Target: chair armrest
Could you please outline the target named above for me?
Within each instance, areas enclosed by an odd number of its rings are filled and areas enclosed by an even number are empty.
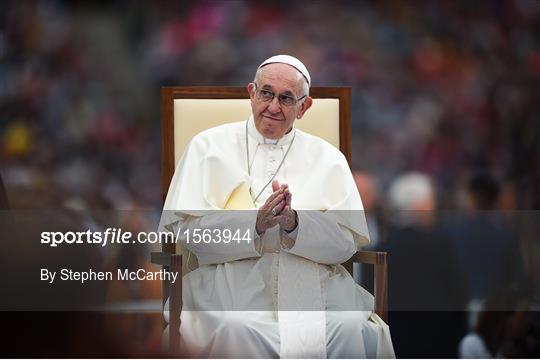
[[[373,265],[386,264],[388,263],[387,256],[387,252],[365,251],[358,251],[352,258],[353,262],[358,263],[363,263]]]
[[[169,253],[165,252],[151,252],[151,263],[157,265],[168,266],[172,266],[174,257],[178,256],[182,256],[178,254]]]

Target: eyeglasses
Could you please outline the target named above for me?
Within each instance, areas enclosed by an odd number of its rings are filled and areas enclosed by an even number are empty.
[[[292,96],[284,94],[277,94],[277,95],[273,92],[269,90],[265,89],[257,89],[257,84],[253,84],[255,85],[256,95],[259,100],[265,102],[269,102],[273,100],[277,96],[279,104],[287,107],[291,106],[296,105],[298,102],[307,97],[307,94],[297,99]]]

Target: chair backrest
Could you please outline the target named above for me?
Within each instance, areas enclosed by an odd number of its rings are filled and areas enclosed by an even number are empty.
[[[162,194],[164,202],[176,166],[182,155],[189,141],[197,134],[206,129],[228,122],[246,120],[251,113],[249,96],[246,87],[162,87],[161,92],[162,141]],[[351,139],[350,135],[351,119],[351,89],[347,87],[311,87],[310,96],[314,99],[312,107],[307,111],[301,120],[296,121],[295,126],[304,131],[322,138],[334,145],[342,151],[350,164],[351,160]],[[165,244],[163,251],[173,253],[177,250]],[[183,264],[183,270],[189,270],[184,259]]]

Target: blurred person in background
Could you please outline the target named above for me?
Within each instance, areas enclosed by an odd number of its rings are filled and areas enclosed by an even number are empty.
[[[379,209],[379,194],[378,183],[374,175],[368,172],[355,170],[352,174],[361,197],[364,207],[364,212],[370,236],[370,243],[363,248],[363,250],[371,250],[376,249],[379,245],[380,238]],[[357,282],[367,289],[373,290],[373,266],[365,264],[354,263],[354,277]]]
[[[389,216],[390,227],[387,241],[381,244],[377,250],[388,252],[390,257],[389,286],[389,321],[392,325],[392,334],[397,357],[440,357],[449,358],[456,357],[457,345],[465,330],[463,316],[460,312],[464,305],[464,281],[460,270],[456,264],[455,255],[448,239],[443,236],[437,228],[436,195],[431,178],[423,173],[413,172],[400,175],[391,183],[388,193],[389,206],[392,211]]]
[[[353,171],[353,177],[363,202],[366,219],[370,236],[370,243],[363,249],[371,249],[375,248],[379,245],[380,237],[380,226],[378,218],[379,204],[379,186],[377,180],[374,175],[364,171]]]
[[[501,288],[487,299],[480,314],[474,329],[459,342],[459,358],[537,358],[540,354],[540,334],[532,321],[531,302],[530,295],[516,287]]]
[[[462,270],[466,279],[467,299],[470,310],[474,310],[478,303],[489,298],[501,289],[513,286],[524,286],[526,282],[521,249],[518,237],[510,228],[503,223],[504,219],[498,210],[501,188],[499,181],[488,172],[475,172],[467,181],[465,204],[466,208],[452,217],[452,221],[446,225],[446,232],[451,239],[457,256],[458,265]],[[474,326],[474,312],[471,312],[470,326]]]
[[[9,209],[9,205],[6,192],[5,193],[5,189],[2,178],[1,173],[0,174],[0,210],[5,210]]]

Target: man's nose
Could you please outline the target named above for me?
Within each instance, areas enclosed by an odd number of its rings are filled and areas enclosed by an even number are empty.
[[[271,101],[269,105],[268,106],[268,111],[274,114],[279,113],[281,110],[281,106],[280,104],[277,96],[275,96]]]

